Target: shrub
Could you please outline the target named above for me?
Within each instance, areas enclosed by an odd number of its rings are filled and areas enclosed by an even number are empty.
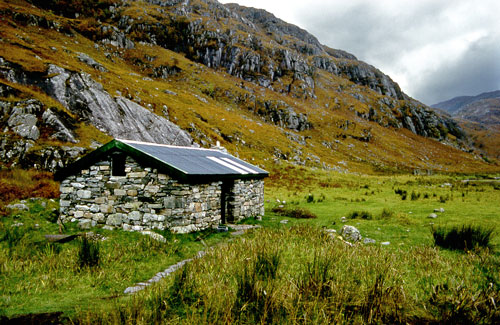
[[[0,171],[0,206],[8,203],[16,199],[25,199],[31,197],[56,198],[59,194],[59,185],[54,181],[51,173],[32,170],[24,170],[16,168],[5,170]]]
[[[99,265],[99,245],[97,241],[86,239],[88,238],[84,236],[80,242],[78,254],[78,265],[80,269],[86,267],[95,267]]]
[[[308,210],[307,209],[298,207],[290,208],[283,206],[279,206],[272,209],[273,212],[278,214],[282,216],[293,218],[305,219],[318,218],[315,214]]]
[[[414,201],[419,199],[421,195],[419,194],[421,193],[417,193],[414,191],[412,191],[411,196],[411,200]]]
[[[373,218],[373,217],[371,213],[366,211],[353,211],[346,217],[349,219],[355,219],[360,218],[358,219],[372,220]]]
[[[312,194],[308,194],[308,196],[306,198],[307,203],[313,203],[314,201],[314,195]]]
[[[491,246],[490,242],[493,234],[493,228],[484,228],[480,226],[464,225],[460,227],[456,226],[449,228],[439,227],[435,229],[432,229],[432,233],[435,245],[448,249],[461,250],[469,250],[481,247],[490,248]]]

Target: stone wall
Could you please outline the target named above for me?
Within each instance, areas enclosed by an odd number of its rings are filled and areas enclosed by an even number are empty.
[[[235,222],[245,218],[255,216],[264,216],[264,181],[261,179],[250,179],[248,180],[235,180],[231,195],[231,200],[230,204],[231,208],[231,213]]]
[[[125,230],[168,229],[180,233],[202,230],[219,224],[221,216],[221,182],[214,182],[206,184],[187,184],[181,183],[165,174],[158,173],[156,169],[141,167],[133,158],[127,157],[125,164],[125,170],[126,176],[111,176],[111,161],[102,161],[74,175],[70,176],[61,182],[60,211],[61,216],[64,221],[78,221],[81,227],[87,227],[101,225],[107,228],[121,228]],[[244,208],[245,214],[250,208]]]

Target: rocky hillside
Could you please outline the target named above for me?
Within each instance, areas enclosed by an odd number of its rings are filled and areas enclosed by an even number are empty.
[[[344,171],[369,171],[395,169],[453,171],[491,170],[497,168],[471,153],[466,133],[451,119],[407,96],[391,78],[372,66],[356,59],[354,55],[324,46],[313,36],[300,28],[282,21],[266,11],[231,4],[223,5],[213,0],[79,0],[0,1],[0,114],[1,118],[0,153],[4,166],[18,165],[54,171],[80,155],[113,137],[182,145],[212,146],[219,140],[232,153],[270,168],[280,162]]]

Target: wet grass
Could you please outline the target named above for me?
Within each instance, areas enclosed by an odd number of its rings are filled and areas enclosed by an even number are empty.
[[[193,257],[200,250],[206,249],[204,245],[213,245],[227,237],[227,233],[204,232],[184,235],[175,235],[162,231],[167,241],[162,243],[142,234],[98,229],[93,229],[94,234],[107,238],[99,242],[83,237],[64,243],[50,243],[45,239],[44,234],[59,234],[59,226],[51,216],[52,210],[58,206],[57,200],[25,200],[30,211],[14,210],[0,219],[0,315],[11,317],[17,315],[37,313],[63,312],[67,315],[72,315],[77,311],[98,306],[107,306],[130,298],[122,293],[127,287],[149,279],[158,272],[184,259]],[[68,224],[63,230],[64,234],[82,234],[76,225]]]
[[[177,275],[185,280],[181,286],[177,277],[169,278],[149,290],[139,293],[134,301],[103,313],[98,311],[81,316],[85,323],[115,323],[120,322],[145,324],[154,322],[167,323],[405,323],[494,323],[500,321],[500,311],[493,302],[499,299],[498,275],[492,271],[498,264],[498,258],[485,251],[475,251],[468,254],[449,254],[434,247],[422,245],[410,248],[391,250],[380,247],[359,245],[350,247],[316,227],[302,225],[282,228],[265,228],[212,251],[202,259],[196,261]],[[153,306],[148,301],[156,301]],[[481,272],[482,268],[490,271]]]
[[[165,323],[292,322],[304,323],[343,322],[389,323],[448,322],[490,323],[498,320],[498,311],[490,302],[498,302],[500,258],[498,250],[499,208],[500,191],[490,182],[462,182],[461,177],[369,176],[336,175],[318,171],[310,171],[299,190],[292,186],[276,186],[266,181],[266,214],[261,222],[250,218],[244,223],[261,224],[264,229],[250,231],[242,237],[233,237],[228,234],[207,232],[185,235],[173,235],[163,231],[168,242],[160,243],[140,234],[99,229],[92,231],[107,238],[99,243],[99,262],[97,267],[81,267],[78,256],[82,244],[77,240],[62,244],[49,244],[42,235],[59,231],[52,212],[58,205],[57,201],[48,199],[25,200],[30,211],[12,210],[0,220],[0,313],[10,316],[32,313],[64,312],[64,316],[82,323]],[[488,248],[468,247],[467,252],[443,249],[434,242],[432,229],[460,229],[465,224],[492,230]],[[173,276],[133,296],[123,295],[124,288],[148,279],[171,264],[194,256],[205,245],[221,245]],[[322,228],[340,230],[345,223],[357,227],[362,235],[376,240],[376,244],[347,246]],[[306,209],[317,218],[294,218],[271,211],[281,205],[286,210],[299,211]],[[396,192],[396,188],[410,193],[405,201]],[[444,208],[435,219],[427,218],[437,208]],[[68,223],[67,234],[79,233],[77,228]],[[300,175],[295,174],[291,182],[300,182]],[[387,240],[390,245],[379,245]]]

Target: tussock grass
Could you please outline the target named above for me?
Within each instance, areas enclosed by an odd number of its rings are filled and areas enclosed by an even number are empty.
[[[370,212],[366,211],[354,211],[347,215],[348,220],[349,219],[360,219],[371,220],[373,219],[373,215]]]
[[[57,223],[49,221],[53,210],[57,205],[56,200],[26,200],[29,211],[15,210],[9,215],[0,218],[0,293],[0,316],[12,317],[16,315],[32,313],[62,312],[69,315],[94,307],[97,300],[102,307],[119,304],[130,297],[122,296],[125,288],[148,279],[169,266],[194,255],[205,246],[195,238],[203,237],[206,245],[213,245],[229,235],[228,233],[207,232],[184,235],[176,235],[164,232],[167,241],[163,243],[138,233],[97,229],[92,230],[97,235],[92,238],[105,236],[106,240],[95,242],[85,237],[64,243],[50,243],[44,238],[44,234],[56,234],[60,231]],[[83,232],[73,224],[65,224],[64,234],[75,234]]]
[[[87,267],[97,267],[99,264],[99,243],[96,241],[87,239],[84,235],[82,239],[81,239],[77,257],[78,257],[77,262],[79,268],[81,269]]]
[[[435,245],[439,246],[443,248],[458,250],[469,250],[479,248],[491,248],[491,240],[495,229],[471,225],[461,225],[463,226],[443,227],[432,228],[432,233]]]
[[[312,219],[317,218],[317,216],[306,208],[296,207],[280,206],[272,208],[272,211],[282,216],[287,217],[299,219]]]
[[[479,272],[480,266],[493,268],[498,261],[486,252],[479,252],[468,255],[449,256],[431,247],[422,246],[409,249],[405,254],[372,246],[348,247],[314,227],[301,226],[284,229],[263,229],[250,236],[211,251],[202,259],[194,261],[189,267],[151,289],[141,293],[132,302],[104,313],[93,312],[80,315],[84,323],[115,323],[120,322],[145,324],[153,322],[170,323],[360,323],[448,323],[454,321],[473,323],[493,323],[500,321],[500,311],[494,303],[500,299],[498,288],[491,284],[491,276],[498,285],[498,274]],[[171,300],[171,294],[175,288],[174,296],[191,297],[180,302]],[[273,272],[262,273],[258,271],[262,265],[272,266]],[[187,287],[180,286],[178,276],[186,279]],[[147,301],[156,300],[154,309]],[[457,261],[463,267],[455,268]],[[279,258],[279,263],[270,262]]]

